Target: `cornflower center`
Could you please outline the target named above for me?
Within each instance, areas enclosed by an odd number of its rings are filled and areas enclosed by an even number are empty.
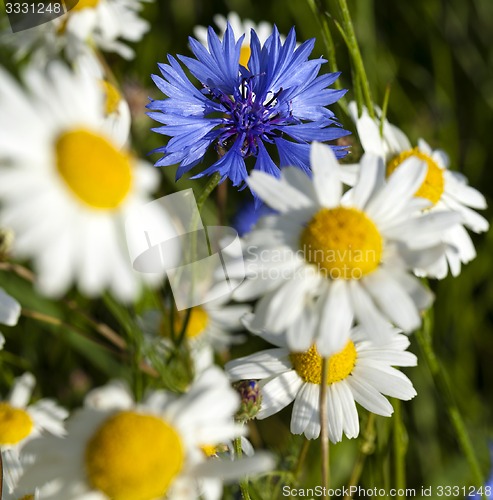
[[[29,414],[25,410],[14,407],[8,403],[4,402],[0,402],[0,445],[13,445],[18,443],[27,437],[31,433],[33,426],[33,422]]]
[[[71,192],[81,201],[95,209],[104,210],[110,210],[118,208],[128,195],[132,185],[132,170],[129,156],[124,152],[120,151],[104,137],[85,129],[75,129],[61,134],[57,139],[55,145],[56,163],[57,171]]]
[[[304,382],[320,385],[322,381],[322,358],[317,351],[314,345],[308,351],[301,353],[290,353],[290,359],[294,369]],[[353,342],[349,341],[343,350],[329,357],[329,367],[327,377],[327,385],[343,380],[349,376],[354,368],[356,362],[357,354],[355,346]]]
[[[402,152],[390,160],[387,165],[387,176],[390,176],[393,171],[407,159],[413,156],[426,163],[427,167],[427,174],[422,184],[416,192],[414,196],[428,199],[430,201],[435,205],[440,200],[444,190],[444,181],[443,170],[436,162],[433,158],[419,150],[416,146],[415,148]]]
[[[223,116],[220,128],[221,132],[218,138],[219,146],[224,147],[239,138],[241,142],[240,152],[243,157],[256,156],[258,151],[258,141],[272,142],[277,126],[295,122],[288,104],[279,105],[278,98],[283,91],[282,87],[278,92],[271,94],[265,99],[260,99],[253,90],[253,81],[254,77],[243,80],[239,89],[235,90],[234,95],[229,95],[217,88],[211,89],[205,87],[215,101],[219,102],[222,106]]]
[[[358,279],[374,271],[378,266],[381,260],[383,247],[383,240],[375,224],[364,212],[354,208],[337,207],[331,209],[323,208],[316,213],[303,230],[300,240],[300,246],[306,261],[314,265],[330,279]]]
[[[85,463],[87,478],[92,487],[102,492],[114,500],[152,500],[164,496],[170,484],[183,467],[185,457],[182,442],[176,430],[160,418],[152,415],[145,415],[130,411],[123,411],[107,419],[90,439],[85,450]]]

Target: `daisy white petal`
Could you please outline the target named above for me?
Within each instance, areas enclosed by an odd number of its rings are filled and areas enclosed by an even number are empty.
[[[250,187],[260,198],[269,200],[268,204],[274,209],[280,212],[285,212],[289,209],[297,209],[309,206],[310,202],[308,198],[297,189],[287,184],[264,172],[254,171],[250,176],[248,183]]]
[[[277,376],[263,385],[261,390],[262,396],[262,405],[260,410],[257,415],[257,418],[264,419],[279,411],[291,403],[295,398],[302,384],[302,382],[293,371],[288,371]]]
[[[334,154],[328,146],[314,142],[310,150],[310,159],[313,171],[317,181],[314,185],[317,198],[320,204],[328,208],[336,206],[340,201],[342,194],[342,183],[340,180],[340,167]]]
[[[319,398],[320,392],[315,384],[304,384],[300,390],[296,398],[294,403],[290,429],[293,434],[302,434],[310,422],[312,415],[316,410],[312,404],[315,399]]]
[[[19,303],[12,297],[8,294],[0,287],[0,323],[9,326],[16,326],[21,311],[21,307]]]
[[[331,336],[327,335],[318,340],[317,348],[321,355],[324,356],[338,352],[346,345],[353,322],[353,318],[354,312],[350,301],[349,286],[344,280],[336,280],[328,289],[326,293],[319,300],[323,303],[320,314],[320,324],[319,328],[323,331],[331,331]]]
[[[255,379],[260,379],[267,378],[273,375],[281,373],[289,370],[290,364],[288,358],[289,351],[284,348],[278,348],[267,350],[231,361],[225,364],[225,368],[232,380],[239,380],[248,378]]]

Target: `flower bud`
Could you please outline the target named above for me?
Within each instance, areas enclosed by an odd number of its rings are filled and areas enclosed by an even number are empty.
[[[7,257],[12,247],[14,239],[14,232],[9,229],[0,228],[0,261]]]
[[[241,399],[240,407],[235,416],[236,421],[245,422],[255,417],[259,410],[260,410],[262,398],[259,385],[256,380],[245,380],[233,384],[234,387],[240,395]]]

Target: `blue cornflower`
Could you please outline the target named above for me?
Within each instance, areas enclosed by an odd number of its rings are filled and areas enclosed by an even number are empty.
[[[238,233],[240,237],[250,232],[260,218],[267,215],[277,214],[277,212],[264,203],[250,198],[241,204],[232,221],[232,226]]]
[[[324,59],[307,60],[314,46],[313,38],[297,47],[294,27],[282,45],[277,27],[262,47],[256,33],[252,29],[250,46],[251,54],[247,68],[239,64],[243,36],[236,42],[232,28],[228,25],[222,41],[209,26],[208,33],[208,49],[193,38],[188,39],[195,58],[181,56],[177,57],[201,84],[200,90],[194,86],[175,57],[168,55],[168,64],[158,64],[163,77],[153,75],[153,81],[168,98],[161,100],[152,100],[148,105],[151,117],[164,125],[152,130],[170,137],[166,145],[155,150],[164,154],[155,166],[166,166],[178,164],[177,179],[200,162],[209,148],[214,147],[221,158],[193,178],[220,172],[222,181],[229,176],[234,186],[242,186],[248,174],[245,161],[249,156],[255,159],[254,168],[279,177],[279,167],[293,165],[309,172],[309,142],[314,141],[330,141],[349,134],[341,127],[328,107],[344,95],[345,91],[326,88],[338,78],[339,72],[317,76]],[[277,166],[266,149],[266,143],[276,147],[278,153]],[[345,147],[332,146],[338,156],[346,155]]]

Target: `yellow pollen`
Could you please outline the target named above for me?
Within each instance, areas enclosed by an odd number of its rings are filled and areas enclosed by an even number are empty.
[[[105,103],[105,111],[106,115],[110,115],[116,112],[118,109],[119,104],[121,100],[121,95],[117,88],[112,84],[106,80],[102,80],[101,83],[106,98]]]
[[[418,147],[403,152],[391,159],[387,165],[387,176],[391,175],[393,171],[407,159],[413,156],[426,163],[427,167],[427,173],[425,179],[420,187],[415,194],[416,197],[426,198],[434,204],[435,204],[440,200],[444,190],[444,184],[443,169],[428,155],[420,151]]]
[[[240,52],[239,64],[245,67],[246,68],[248,68],[248,63],[250,59],[251,54],[251,50],[249,45],[242,45]]]
[[[32,432],[33,424],[31,417],[25,410],[11,406],[9,403],[4,402],[0,402],[0,445],[10,445],[17,444],[28,436]]]
[[[88,442],[85,453],[85,464],[88,481],[92,487],[104,493],[110,498],[116,500],[150,500],[164,496],[170,484],[182,469],[184,462],[184,451],[180,437],[171,426],[156,416],[140,414],[130,411],[123,411],[107,419]]]
[[[93,8],[97,6],[99,2],[99,0],[79,0],[77,4],[70,10],[75,11],[77,11],[82,10],[86,8]]]
[[[132,184],[132,170],[129,156],[124,152],[120,151],[104,137],[84,129],[76,129],[62,134],[57,138],[55,146],[57,170],[66,185],[77,198],[94,209],[105,210],[116,209],[125,199],[130,191]]]
[[[22,497],[17,500],[35,500],[35,499],[34,495],[26,495]]]
[[[377,268],[381,260],[383,245],[382,237],[374,223],[361,211],[354,208],[338,207],[331,209],[323,208],[314,215],[301,234],[300,245],[306,261],[317,266],[319,271],[332,279],[359,279],[363,276],[372,272]]]
[[[303,381],[320,385],[322,378],[322,358],[318,353],[314,345],[309,350],[303,353],[290,353],[290,359],[293,367]],[[357,354],[355,346],[353,342],[349,341],[343,350],[329,358],[329,366],[327,380],[328,385],[345,379],[351,374],[356,362]]]
[[[185,334],[188,339],[196,338],[202,334],[205,330],[208,324],[209,320],[207,312],[200,306],[196,306],[191,309],[189,320],[186,329]],[[175,333],[180,333],[182,328],[186,317],[186,313],[182,315],[176,315],[175,318],[174,325]]]

